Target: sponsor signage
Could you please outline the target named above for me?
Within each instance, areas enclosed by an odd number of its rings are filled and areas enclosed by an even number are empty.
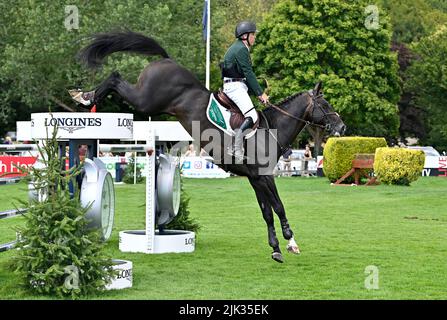
[[[116,272],[115,277],[111,280],[113,281],[106,286],[106,290],[115,290],[120,289],[131,288],[133,284],[133,275],[132,273],[133,269],[133,265],[131,261],[123,260],[112,260],[113,266],[112,264],[112,269]]]
[[[447,156],[442,156],[438,157],[434,156],[426,156],[425,161],[424,168],[422,171],[422,176],[440,176],[447,177]]]
[[[181,173],[183,177],[194,178],[226,178],[230,176],[230,173],[225,172],[225,171],[210,161],[214,160],[210,157],[182,157],[181,160]]]
[[[129,157],[119,156],[114,156],[112,157],[100,157],[100,159],[104,164],[107,170],[112,176],[112,178],[116,179],[116,169],[117,163],[124,163],[129,164],[130,159]],[[136,163],[137,167],[141,169],[141,174],[144,178],[146,175],[146,171],[145,169],[147,161],[145,156],[140,156],[136,157]]]
[[[36,139],[46,139],[51,136],[55,127],[58,128],[57,139],[133,139],[133,114],[111,113],[31,113],[30,132],[31,138]]]

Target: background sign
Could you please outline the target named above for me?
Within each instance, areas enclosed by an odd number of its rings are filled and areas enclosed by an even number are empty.
[[[211,157],[181,157],[181,173],[183,177],[194,178],[228,178],[231,174],[226,172],[222,169],[213,163]]]
[[[0,156],[0,178],[12,178],[26,175],[21,173],[17,167],[17,166],[22,167],[29,167],[33,166],[36,161],[37,157],[25,156]]]
[[[24,140],[39,139],[47,139],[47,137],[51,137],[54,127],[58,126],[57,139],[133,139],[133,114],[116,113],[35,113],[31,114],[30,131],[30,137]]]

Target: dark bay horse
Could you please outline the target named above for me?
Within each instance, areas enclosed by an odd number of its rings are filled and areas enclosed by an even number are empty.
[[[94,90],[94,103],[98,105],[109,94],[113,92],[135,107],[136,111],[149,115],[166,114],[174,115],[200,146],[206,150],[213,157],[216,164],[225,170],[240,176],[246,176],[254,190],[265,221],[267,225],[269,245],[273,248],[272,258],[279,262],[284,262],[275,230],[273,211],[278,215],[283,236],[288,241],[287,250],[293,253],[299,253],[299,249],[293,237],[294,233],[289,225],[284,207],[277,190],[272,171],[282,153],[287,149],[306,125],[325,127],[330,134],[337,135],[343,134],[345,125],[329,103],[322,97],[320,84],[310,91],[293,95],[276,106],[272,105],[261,113],[259,127],[255,135],[246,140],[247,158],[243,164],[236,164],[225,151],[231,141],[222,131],[218,130],[208,119],[205,112],[209,101],[211,92],[206,89],[191,72],[176,63],[154,39],[129,31],[98,34],[94,36],[91,43],[80,51],[80,58],[88,67],[95,68],[100,66],[106,56],[114,52],[123,51],[149,55],[158,55],[162,58],[151,63],[141,72],[136,85],[128,83],[115,71]],[[212,143],[208,142],[212,136]]]

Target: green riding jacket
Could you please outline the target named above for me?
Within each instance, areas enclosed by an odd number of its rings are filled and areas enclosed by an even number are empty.
[[[247,86],[250,94],[253,94],[257,96],[261,96],[263,92],[257,80],[252,68],[252,64],[249,51],[241,39],[237,39],[230,47],[225,54],[223,63],[225,69],[231,69],[234,65],[240,76],[246,79]]]

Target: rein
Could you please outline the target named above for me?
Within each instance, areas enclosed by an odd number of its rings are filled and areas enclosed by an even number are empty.
[[[267,101],[266,105],[287,116],[295,120],[306,123],[302,130],[307,126],[311,126],[318,127],[323,129],[327,129],[327,124],[326,126],[317,124],[296,116],[277,106]],[[269,133],[275,140],[281,149],[281,154],[284,155],[291,147],[291,145],[285,148],[271,132],[270,130],[268,121],[264,114],[265,113],[261,113],[266,121],[267,127]],[[307,92],[310,97],[311,97],[312,101],[306,108],[304,114],[309,113],[309,109],[312,105],[312,115],[316,104],[321,110],[321,107],[317,101],[316,102],[317,97],[311,92]],[[329,115],[334,114],[339,115],[334,112],[327,113],[323,112],[323,116],[324,118]]]
[[[267,101],[268,108],[269,107],[273,107],[272,108],[289,117],[298,121],[304,122],[306,127],[307,126],[309,125],[312,126],[319,127],[324,129],[326,127],[325,126],[313,123],[307,120],[297,117],[281,108]],[[314,95],[307,93],[311,96],[312,100],[312,105],[315,106],[315,102],[316,103]],[[306,109],[305,113],[307,113],[310,106],[310,103],[309,105]]]

